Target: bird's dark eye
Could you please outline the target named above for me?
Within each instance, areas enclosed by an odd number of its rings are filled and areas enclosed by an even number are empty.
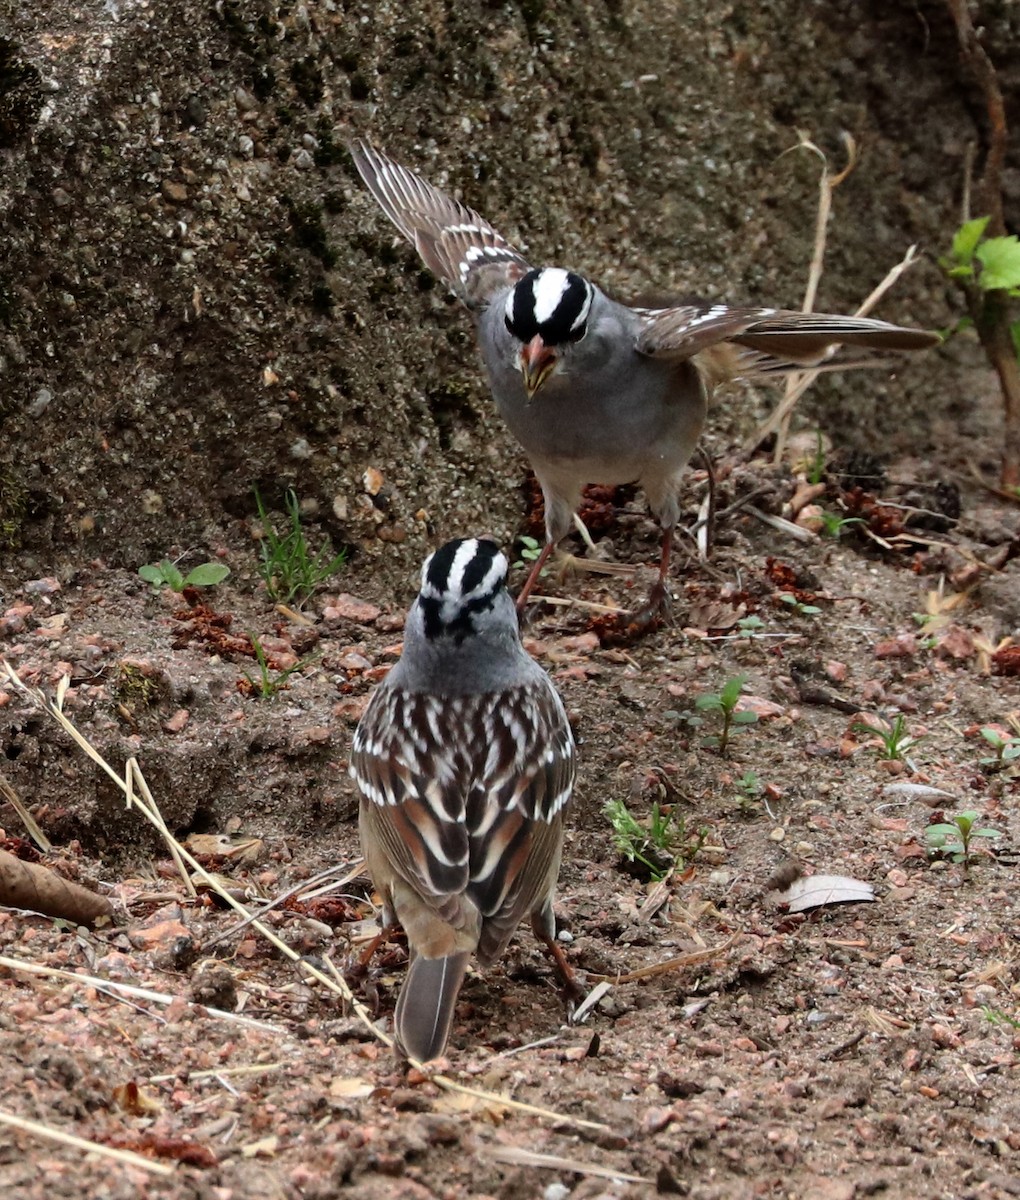
[[[504,322],[507,330],[512,336],[516,336],[512,322],[510,316],[504,313]]]
[[[579,327],[568,332],[564,340],[569,343],[576,343],[583,339],[587,332],[587,322],[583,322]]]

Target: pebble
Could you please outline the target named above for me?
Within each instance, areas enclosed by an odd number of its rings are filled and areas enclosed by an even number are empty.
[[[188,198],[188,194],[187,187],[182,183],[164,179],[161,183],[161,192],[164,198],[172,203],[179,204],[185,203]]]
[[[373,624],[381,614],[381,610],[378,606],[347,593],[339,593],[323,610],[323,616],[328,621],[347,620],[362,624]]]
[[[183,731],[190,719],[190,713],[188,709],[184,708],[180,708],[173,713],[163,724],[163,729],[168,733],[177,734]]]
[[[55,577],[45,577],[39,579],[26,582],[23,588],[24,592],[31,595],[48,595],[57,593],[61,591],[61,584]]]

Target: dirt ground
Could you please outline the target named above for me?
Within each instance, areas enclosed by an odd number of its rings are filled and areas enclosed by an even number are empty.
[[[672,622],[630,645],[601,644],[590,608],[537,605],[530,610],[527,645],[554,677],[573,719],[583,755],[557,905],[571,961],[588,988],[605,975],[612,985],[582,1025],[569,1025],[548,966],[525,931],[502,963],[466,982],[444,1070],[453,1082],[549,1110],[544,1117],[448,1090],[402,1067],[361,1021],[206,895],[190,900],[167,854],[95,766],[13,687],[0,685],[4,771],[57,845],[47,861],[114,899],[113,925],[91,931],[15,911],[0,912],[3,955],[167,993],[173,1002],[110,995],[91,984],[1,967],[2,1109],[175,1167],[168,1179],[9,1130],[0,1131],[0,1185],[12,1197],[240,1197],[635,1198],[669,1194],[703,1198],[1002,1197],[1020,1194],[1018,1064],[1017,769],[996,764],[979,728],[996,725],[1007,738],[1020,708],[1016,655],[1002,642],[1020,629],[1016,552],[1020,513],[962,476],[970,445],[934,468],[903,459],[886,468],[827,460],[819,505],[863,518],[841,535],[800,543],[741,509],[719,518],[712,560],[699,563],[688,539],[676,570]],[[415,580],[387,580],[366,563],[338,576],[294,617],[275,606],[259,579],[250,523],[238,521],[218,550],[232,577],[189,601],[94,560],[58,577],[5,579],[0,651],[26,682],[50,690],[69,673],[65,710],[119,771],[136,754],[169,823],[204,862],[252,899],[278,896],[327,868],[357,863],[356,799],[345,771],[351,731],[373,687],[398,652],[402,617]],[[293,897],[266,920],[299,953],[343,965],[374,926],[370,886],[357,877],[323,897]],[[676,867],[658,887],[617,853],[603,806],[621,800],[642,823],[662,804],[683,827]],[[777,869],[793,860],[806,873],[845,875],[874,885],[875,901],[790,912],[773,891]],[[588,510],[608,561],[652,562],[657,538],[639,497]],[[729,469],[723,454],[718,508],[745,498],[778,515],[799,491],[795,470],[754,462]],[[928,853],[926,825],[969,809],[1002,836],[985,839],[969,868]],[[726,754],[702,743],[720,728],[696,700],[745,675],[743,706],[759,718],[736,733]],[[640,568],[632,579],[585,574],[545,585],[553,596],[628,605],[647,583]],[[399,943],[385,950],[355,989],[385,1030],[404,967]],[[272,697],[261,697],[246,632],[258,635],[277,671],[311,655]],[[904,759],[887,759],[855,714],[905,722]],[[2,807],[7,846],[28,854],[14,809]],[[693,471],[687,507],[695,511],[705,482]]]

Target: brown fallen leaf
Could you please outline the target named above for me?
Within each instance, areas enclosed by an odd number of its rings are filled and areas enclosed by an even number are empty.
[[[43,865],[25,862],[0,849],[0,906],[30,910],[47,916],[67,919],[81,925],[90,925],[100,918],[113,915],[113,907],[109,899],[98,895],[80,885],[64,879]]]

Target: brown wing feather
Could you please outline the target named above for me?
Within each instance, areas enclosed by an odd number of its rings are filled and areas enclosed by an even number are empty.
[[[446,699],[384,687],[376,693],[354,737],[350,769],[363,794],[362,817],[367,832],[393,871],[438,911],[453,894],[465,893],[486,919],[493,918],[511,931],[545,896],[557,872],[563,813],[570,799],[576,767],[574,742],[562,705],[545,677],[512,691]]]
[[[824,360],[835,346],[852,345],[879,352],[923,349],[938,343],[938,334],[862,317],[802,313],[768,308],[736,308],[723,305],[690,305],[658,310],[636,309],[642,324],[636,343],[638,351],[653,357],[686,359],[721,342],[732,342],[778,364],[809,366]]]
[[[462,204],[366,143],[360,142],[349,146],[354,162],[366,185],[385,214],[416,249],[424,262],[470,309],[482,308],[496,292],[514,283],[531,269],[524,257],[478,213]]]

